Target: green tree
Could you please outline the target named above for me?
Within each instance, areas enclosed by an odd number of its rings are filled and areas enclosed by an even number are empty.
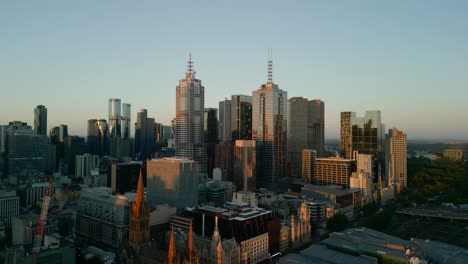
[[[331,232],[340,231],[345,229],[348,223],[348,221],[345,215],[341,213],[337,213],[332,217],[328,219],[327,220],[326,227],[327,225],[327,230]]]

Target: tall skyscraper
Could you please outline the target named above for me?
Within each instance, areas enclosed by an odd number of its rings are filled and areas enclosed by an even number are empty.
[[[109,135],[112,138],[117,137],[121,138],[121,99],[111,98],[109,100],[108,115],[109,113],[109,123],[108,127]]]
[[[49,162],[52,167],[53,171],[57,171],[59,167],[60,161],[64,159],[65,157],[65,152],[64,148],[65,144],[65,140],[68,136],[68,129],[67,125],[59,125],[61,126],[56,126],[51,129],[49,133],[49,138],[50,148],[54,149],[55,151],[55,157],[49,158]]]
[[[34,110],[34,129],[38,135],[43,135],[47,136],[47,109],[46,107],[42,105],[38,105]]]
[[[109,154],[108,126],[105,119],[89,119],[88,122],[88,129],[87,142],[90,154],[98,155],[100,156],[104,156]]]
[[[231,135],[230,137],[233,143],[237,140],[252,140],[252,97],[245,95],[233,95],[230,102],[231,114],[230,113],[231,122],[230,127],[231,131]]]
[[[287,146],[288,154],[287,152],[288,162],[291,164],[292,174],[293,177],[298,178],[302,170],[301,160],[302,154],[303,149],[310,149],[308,138],[308,99],[301,97],[294,97],[289,99],[288,100],[288,105],[287,130],[288,132],[287,137]]]
[[[231,131],[231,101],[226,98],[224,101],[220,101],[219,104],[219,140],[222,141],[227,142],[227,141],[231,142],[232,138]]]
[[[256,142],[253,140],[236,140],[235,144],[234,155],[234,183],[239,191],[246,191],[255,192],[256,188]]]
[[[154,118],[148,118],[147,109],[141,109],[141,111],[137,113],[137,121],[135,124],[135,152],[139,160],[145,160],[152,157],[152,153],[155,151],[156,135],[156,124]]]
[[[386,177],[388,186],[395,184],[400,185],[399,188],[403,188],[407,186],[407,135],[401,131],[396,128],[392,128],[394,129],[390,129],[388,134],[386,134],[385,154],[386,160],[386,170],[387,168]]]
[[[357,117],[355,112],[341,112],[341,139],[340,146],[343,157],[350,159],[353,159],[353,151],[357,151],[361,154],[373,155],[373,177],[374,181],[380,178],[385,171],[385,167],[383,154],[384,142],[384,126],[381,122],[381,111],[366,111],[365,116],[363,117]]]
[[[179,80],[179,84],[176,88],[176,111],[175,146],[177,156],[189,158],[199,162],[200,166],[200,172],[206,173],[206,150],[204,140],[204,135],[203,131],[204,127],[204,86],[202,86],[201,80],[195,78],[195,72],[193,69],[193,63],[190,55],[188,63],[188,70],[184,79]]]
[[[215,151],[215,146],[218,142],[218,129],[217,108],[205,108],[204,117],[204,131],[206,148],[207,156],[207,162],[206,166],[209,177],[212,177],[214,167]]]
[[[324,157],[324,148],[325,142],[324,138],[325,132],[325,102],[316,98],[315,100],[308,101],[308,136],[307,136],[311,149],[317,150],[317,157]]]
[[[122,106],[121,126],[122,130],[121,134],[123,139],[130,139],[131,135],[131,105],[127,103],[123,103]]]
[[[340,133],[340,147],[341,155],[345,158],[351,158],[353,149],[352,148],[353,144],[352,139],[352,128],[351,117],[355,115],[355,113],[349,112],[341,112]]]
[[[323,157],[324,153],[324,102],[320,100],[308,100],[307,98],[299,97],[295,97],[288,100],[288,116],[287,120],[288,124],[288,161],[291,165],[292,173],[292,177],[301,177],[301,173],[302,169],[301,162],[302,151],[305,149],[311,149],[316,151],[317,157]]]
[[[262,85],[259,89],[253,92],[252,105],[252,139],[257,141],[257,160],[259,168],[257,175],[257,187],[268,187],[277,184],[280,177],[286,176],[286,156],[287,124],[286,120],[287,114],[287,92],[279,89],[278,85],[274,84],[272,78],[272,60],[269,61],[268,79],[267,83]]]

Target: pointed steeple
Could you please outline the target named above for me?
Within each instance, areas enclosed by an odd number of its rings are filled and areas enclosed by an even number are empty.
[[[174,264],[174,261],[176,256],[175,241],[174,236],[174,232],[173,228],[171,228],[170,237],[168,253],[167,259],[167,263],[170,264]]]
[[[193,226],[192,228],[193,223],[191,223],[190,226],[188,236],[188,251],[189,257],[191,260],[191,258],[193,251]]]
[[[148,209],[146,200],[144,194],[143,179],[141,170],[140,168],[140,172],[137,187],[136,197],[134,203],[133,201],[132,210],[132,214],[136,216],[141,216],[139,215],[150,213],[145,211],[149,210]],[[146,212],[141,212],[144,211]]]
[[[213,234],[213,238],[215,239],[219,239],[219,235],[218,222],[218,216],[215,216],[215,226]]]

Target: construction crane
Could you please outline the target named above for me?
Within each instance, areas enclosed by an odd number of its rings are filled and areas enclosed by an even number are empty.
[[[46,223],[48,212],[51,197],[52,187],[52,181],[49,181],[48,186],[48,188],[43,198],[42,206],[41,207],[41,211],[39,219],[38,228],[35,236],[34,243],[32,250],[32,264],[36,264],[37,262],[38,253],[40,252],[42,244],[42,241],[44,233],[44,228]]]

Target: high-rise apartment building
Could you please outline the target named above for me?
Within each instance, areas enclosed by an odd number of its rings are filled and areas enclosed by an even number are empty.
[[[387,182],[388,186],[396,184],[400,184],[400,188],[403,188],[407,186],[407,135],[401,131],[395,128],[389,130],[389,132],[386,136],[386,148],[385,152],[387,173],[386,174]]]
[[[200,172],[206,173],[206,149],[204,139],[204,102],[205,98],[204,94],[204,86],[202,86],[201,80],[195,78],[195,72],[192,67],[193,63],[190,56],[188,63],[188,70],[184,79],[179,80],[179,84],[176,88],[176,116],[175,147],[177,156],[189,158],[199,162]]]
[[[141,111],[137,113],[137,121],[135,124],[135,153],[139,160],[145,160],[151,158],[152,154],[155,150],[156,136],[156,124],[154,118],[148,118],[148,114],[146,109],[141,109]]]
[[[47,109],[46,107],[42,105],[38,105],[34,110],[34,129],[38,135],[47,135]]]
[[[231,101],[226,98],[224,101],[220,101],[219,104],[219,128],[218,132],[219,140],[222,141],[227,142],[227,141],[231,142],[232,138],[231,121]]]
[[[218,142],[218,128],[217,109],[213,108],[205,108],[204,117],[204,133],[206,149],[207,157],[207,162],[206,166],[209,177],[212,177],[214,167],[215,151],[215,146]]]
[[[257,171],[257,187],[268,187],[277,184],[280,177],[286,176],[287,132],[287,92],[279,89],[278,85],[273,83],[272,78],[272,63],[270,59],[269,64],[269,75],[267,83],[262,85],[259,89],[253,92],[252,103],[252,139],[257,141],[257,160],[259,168]]]
[[[254,192],[256,189],[256,168],[257,164],[256,153],[256,142],[253,140],[236,140],[234,150],[234,183],[237,187],[239,191],[247,191]]]
[[[352,134],[352,125],[351,120],[352,116],[355,116],[355,113],[351,112],[341,112],[340,129],[340,149],[342,157],[347,158],[351,158],[353,149]]]
[[[167,203],[172,206],[182,209],[189,206],[193,206],[197,205],[198,201],[199,165],[200,163],[186,158],[164,158],[162,159],[152,159],[147,162],[147,183],[149,199],[151,201],[156,201],[160,203]]]
[[[109,146],[108,129],[108,125],[105,119],[89,119],[88,122],[88,127],[87,142],[90,154],[104,156],[109,154]]]
[[[233,143],[237,140],[252,140],[252,97],[245,95],[232,95],[231,97],[230,104],[231,112],[230,116],[231,122],[230,126],[231,132],[230,138]]]
[[[349,188],[350,186],[350,178],[353,172],[356,172],[356,161],[352,159],[334,158],[318,158],[315,160],[314,179],[314,183],[321,185],[337,185]]]

